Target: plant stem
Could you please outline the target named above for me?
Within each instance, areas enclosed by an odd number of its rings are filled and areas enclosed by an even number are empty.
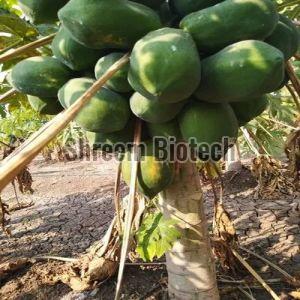
[[[142,122],[140,119],[136,119],[136,124],[134,136],[134,144],[133,149],[131,155],[131,177],[130,188],[127,207],[126,212],[124,229],[121,253],[117,283],[115,296],[115,300],[119,300],[121,295],[121,290],[126,259],[129,247],[132,224],[134,213],[134,208],[136,192],[139,161],[140,158],[139,147],[141,140]]]
[[[3,94],[1,95],[0,96],[0,104],[2,103],[6,103],[6,99],[16,94],[18,92],[13,88]]]
[[[277,295],[272,289],[262,278],[246,261],[245,259],[241,257],[239,253],[234,249],[231,249],[234,255],[240,262],[251,274],[270,294],[275,300],[280,300],[280,296],[279,298]]]
[[[1,55],[0,56],[0,63],[6,62],[7,61],[20,55],[21,54],[26,53],[27,51],[35,49],[45,45],[49,44],[55,36],[57,34],[55,33],[50,35],[49,35],[40,39],[22,46],[12,51],[9,51]]]
[[[25,142],[9,156],[0,163],[0,191],[15,177],[16,177],[23,168],[30,163],[47,144],[56,137],[58,133],[62,131],[77,115],[80,111],[107,81],[120,69],[129,61],[129,54],[126,54],[118,61],[100,78],[76,101],[66,110],[55,117],[41,128],[40,130],[35,133]]]
[[[286,64],[286,70],[291,81],[295,90],[298,95],[299,98],[300,96],[300,82],[298,78],[290,61],[287,61]]]
[[[300,112],[300,102],[295,93],[293,89],[287,84],[286,87],[290,93],[296,105],[298,112]]]

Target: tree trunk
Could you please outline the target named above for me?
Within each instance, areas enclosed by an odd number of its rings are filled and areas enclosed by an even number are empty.
[[[198,173],[194,164],[189,162],[180,165],[180,169],[173,183],[167,190],[160,194],[160,206],[164,214],[168,218],[174,218],[178,220],[178,226],[181,232],[181,239],[175,243],[174,248],[166,255],[167,261],[169,299],[192,300],[214,300],[219,299],[219,295],[217,285],[214,260],[212,254],[203,203],[203,196],[200,184]]]

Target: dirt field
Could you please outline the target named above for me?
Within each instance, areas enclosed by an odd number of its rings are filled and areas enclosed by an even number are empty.
[[[36,160],[30,168],[34,181],[33,187],[36,192],[32,195],[20,196],[21,201],[34,202],[34,206],[12,213],[10,227],[13,237],[9,238],[0,233],[0,258],[2,262],[10,258],[19,257],[33,257],[37,255],[56,255],[66,257],[73,257],[84,252],[86,248],[103,236],[114,214],[112,205],[114,180],[116,164],[112,161],[54,163],[48,165],[41,160]],[[225,173],[224,178],[226,187],[224,201],[225,205],[234,221],[241,245],[262,255],[283,268],[292,275],[300,276],[300,198],[299,194],[288,196],[281,195],[278,199],[265,200],[261,199],[254,200],[254,190],[256,183],[247,169],[233,178],[231,173]],[[27,268],[0,282],[0,299],[101,299],[112,299],[115,285],[115,277],[104,283],[91,293],[78,294],[71,292],[69,288],[61,284],[49,286],[43,282],[43,271],[59,268],[63,262],[45,261]],[[126,266],[123,299],[166,299],[166,271],[164,266],[147,267]],[[248,260],[265,279],[271,279],[271,284],[278,294],[283,294],[295,289],[283,281],[280,274],[252,256]],[[231,280],[233,276],[218,268],[218,276],[222,299],[249,299],[235,288],[236,283],[225,284],[224,280]],[[256,299],[272,299],[253,280],[249,274],[242,269],[233,277],[237,280],[246,279]],[[207,214],[211,228],[213,206],[212,193],[208,185],[204,187]],[[10,185],[2,194],[3,200],[11,206],[16,202],[12,187]],[[126,194],[128,188],[122,184],[122,195]],[[245,258],[248,254],[241,252]]]

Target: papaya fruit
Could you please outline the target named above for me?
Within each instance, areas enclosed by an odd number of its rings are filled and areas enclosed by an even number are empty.
[[[174,165],[166,161],[159,160],[157,152],[155,148],[151,143],[147,143],[145,148],[142,150],[140,162],[138,170],[137,183],[137,187],[139,192],[148,197],[152,198],[169,186],[171,184],[174,177]],[[128,185],[130,185],[131,177],[131,152],[126,152],[123,159],[122,164],[122,172],[123,178]]]
[[[156,124],[154,123],[147,123],[147,126],[150,137],[154,138],[157,137],[161,137],[169,139],[170,138],[174,138],[178,141],[180,140],[181,136],[179,125],[177,119],[175,119],[168,122]]]
[[[164,27],[179,27],[177,26],[178,20],[178,16],[172,11],[168,2],[164,2],[159,8],[158,11],[161,21]]]
[[[109,88],[117,92],[124,93],[126,93],[132,91],[132,88],[129,83],[127,78],[128,76],[129,67],[129,63],[125,65],[124,65],[120,70],[115,73],[111,79],[107,81],[105,85]],[[97,63],[95,67],[95,73],[96,79],[98,79],[117,61],[123,56],[125,55],[125,53],[115,52],[107,55],[101,58]]]
[[[186,102],[182,101],[177,103],[170,104],[168,103],[164,103],[158,100],[150,100],[138,93],[134,93],[130,99],[130,106],[131,110],[135,115],[141,119],[150,123],[163,123],[174,119],[183,107]]]
[[[103,49],[107,48],[122,49],[131,49],[134,43],[150,31],[158,29],[162,26],[158,14],[150,8],[134,2],[123,0],[96,0],[70,0],[58,13],[59,19],[65,27],[71,34],[75,40],[89,48]]]
[[[289,27],[292,30],[293,34],[293,38],[292,43],[293,47],[291,51],[292,53],[293,51],[293,55],[297,53],[299,49],[300,45],[300,36],[298,28],[297,28],[291,20],[287,17],[281,14],[279,16],[279,21],[283,23]]]
[[[298,43],[295,39],[294,37],[294,33],[293,29],[284,23],[280,21],[279,21],[275,29],[272,34],[265,39],[265,42],[273,46],[281,51],[284,55],[284,57],[286,61],[290,59],[296,52],[298,47]]]
[[[190,35],[179,29],[167,28],[163,28],[150,33],[137,42],[134,47],[131,56],[129,73],[128,78],[130,83],[134,90],[150,100],[154,100],[169,103],[175,103],[188,98],[195,90],[200,83],[201,75],[201,69],[200,58],[195,45]]]
[[[284,78],[282,82],[278,88],[275,90],[280,90],[281,89],[286,85],[287,85],[290,79],[288,74],[286,71],[285,74]]]
[[[28,97],[28,101],[33,110],[43,115],[55,115],[59,113],[64,109],[60,103],[57,98],[47,98],[45,97],[41,98],[34,96],[30,96],[30,94]]]
[[[178,118],[181,132],[183,139],[190,144],[190,145],[202,160],[219,160],[225,152],[230,144],[237,139],[238,131],[238,122],[233,110],[229,104],[223,103],[218,104],[193,101],[186,105],[184,109]],[[223,139],[227,138],[227,142]]]
[[[59,9],[63,7],[68,1],[69,0],[18,0],[18,3],[24,14],[28,17],[31,22],[35,24],[52,23],[56,22],[58,19],[57,13]]]
[[[198,99],[209,102],[238,101],[254,95],[259,95],[276,90],[283,80],[284,76],[284,57],[281,51],[262,41],[248,40],[236,43],[225,48],[214,55],[210,56],[202,61],[202,80],[200,85],[195,94]]]
[[[136,2],[144,5],[149,7],[153,9],[158,9],[162,3],[163,4],[166,1],[164,0],[133,0],[133,2]]]
[[[59,31],[56,35],[52,42],[52,51],[55,57],[61,62],[67,66],[71,69],[75,71],[79,71],[86,70],[93,67],[99,58],[106,54],[102,50],[91,49],[84,46],[75,41],[67,30],[62,26]]]
[[[34,96],[41,97],[56,97],[58,91],[72,76],[72,72],[68,68],[55,58],[49,57],[33,57],[22,60],[14,66],[9,77],[9,80],[12,86],[18,91],[22,93]]]
[[[108,133],[119,131],[125,127],[129,119],[130,113],[128,100],[124,97],[115,92],[103,87],[97,92],[81,110],[75,119],[78,125],[87,131],[95,132]],[[74,103],[78,98],[84,94],[86,90],[92,86],[95,81],[93,79],[85,78],[76,78],[69,81],[59,90],[58,95],[59,100],[63,107],[68,107]]]
[[[271,0],[227,0],[214,6],[193,13],[185,17],[180,23],[180,27],[191,34],[200,52],[209,53],[214,53],[231,44],[242,40],[255,39],[259,40],[264,39],[272,33],[278,22],[279,17],[274,4]]]
[[[169,0],[170,6],[173,11],[180,16],[183,17],[190,14],[214,5],[224,0]]]
[[[268,99],[266,95],[262,95],[262,96],[250,98],[240,102],[230,103],[231,107],[232,107],[238,121],[240,127],[245,125],[253,119],[257,117],[263,113],[266,109],[267,108],[269,103]]]
[[[134,130],[134,121],[130,119],[125,128],[119,131],[110,133],[92,132],[85,132],[90,145],[94,150],[101,150],[107,153],[121,152],[122,153],[126,152],[130,148],[130,144],[133,140]]]

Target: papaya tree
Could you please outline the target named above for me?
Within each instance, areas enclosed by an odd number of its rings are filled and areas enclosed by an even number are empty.
[[[277,91],[286,84],[285,63],[296,54],[299,44],[298,32],[294,24],[287,18],[278,14],[275,2],[270,0],[185,1],[181,0],[160,1],[94,0],[72,0],[68,1],[48,0],[19,0],[19,6],[35,30],[42,23],[59,23],[59,31],[46,39],[52,46],[39,53],[36,48],[46,44],[33,43],[22,51],[34,51],[34,55],[28,55],[10,66],[6,80],[15,92],[28,95],[28,102],[33,110],[41,114],[54,115],[63,111],[38,131],[14,154],[4,160],[0,175],[0,190],[11,180],[18,170],[36,156],[42,148],[73,120],[85,131],[92,148],[109,153],[117,153],[122,160],[118,168],[130,188],[125,223],[122,227],[120,208],[118,198],[116,204],[117,215],[101,245],[97,244],[88,254],[76,261],[71,269],[78,272],[68,272],[57,278],[78,290],[85,290],[117,271],[117,263],[121,260],[116,300],[119,296],[124,263],[133,234],[130,234],[134,213],[139,210],[134,207],[136,194],[147,202],[154,201],[164,214],[151,219],[154,223],[164,219],[166,229],[156,230],[155,250],[143,249],[138,253],[153,252],[144,259],[152,259],[166,252],[169,281],[169,295],[171,299],[219,299],[215,269],[204,211],[203,198],[196,163],[200,160],[213,163],[222,159],[238,137],[239,128],[261,114],[268,105],[269,94]],[[4,53],[0,58],[0,63],[15,57],[13,53]],[[114,246],[115,251],[108,252],[109,240]],[[146,230],[141,230],[137,240],[141,239]],[[17,48],[14,54],[21,54]],[[280,9],[286,9],[279,3]]]

